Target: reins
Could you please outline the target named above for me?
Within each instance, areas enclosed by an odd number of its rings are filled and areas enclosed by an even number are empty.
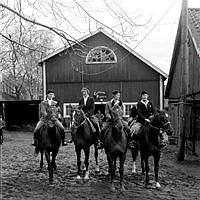
[[[151,127],[157,130],[162,130],[163,129],[169,124],[171,124],[169,121],[167,122],[163,125],[164,128],[160,128],[152,125],[150,121],[150,123],[148,123],[150,127]]]
[[[73,123],[76,129],[77,128],[78,128],[86,122],[87,118],[83,115],[84,119],[83,122],[82,122],[79,124],[80,123],[75,120],[74,119]],[[80,110],[77,111],[82,112]],[[75,109],[74,111],[76,111]]]

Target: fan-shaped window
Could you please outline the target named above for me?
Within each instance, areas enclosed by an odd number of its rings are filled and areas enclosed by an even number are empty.
[[[88,54],[86,58],[86,64],[90,64],[103,63],[115,63],[117,62],[117,58],[115,54],[112,50],[107,47],[103,46],[100,46],[93,48]]]

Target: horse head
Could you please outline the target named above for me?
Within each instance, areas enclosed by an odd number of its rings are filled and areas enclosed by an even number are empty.
[[[161,110],[157,110],[154,115],[151,122],[153,126],[157,127],[157,128],[162,130],[168,134],[166,135],[172,135],[173,131],[172,125],[171,125],[168,113],[165,111]]]
[[[123,112],[120,106],[118,105],[114,105],[111,110],[110,115],[111,113],[111,119],[113,123],[114,127],[116,127],[116,128],[121,130],[123,127],[122,119],[123,113]]]
[[[75,126],[79,126],[84,123],[84,122],[86,118],[85,114],[82,109],[77,108],[73,108],[73,119],[72,119],[74,123]]]

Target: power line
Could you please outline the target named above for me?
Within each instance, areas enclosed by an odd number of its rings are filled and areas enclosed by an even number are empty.
[[[175,4],[176,0],[174,0],[172,4],[169,7],[159,19],[155,25],[154,23],[154,25],[150,30],[143,38],[133,49],[133,50],[137,48],[147,37],[155,28],[156,27],[157,27],[162,19],[163,19],[173,6]],[[89,73],[82,71],[80,71],[78,70],[79,73],[84,75],[93,76],[101,74],[106,72],[110,70],[115,67],[117,66],[115,65],[112,66],[106,69],[99,72],[93,73]],[[129,54],[130,56],[130,52],[128,53],[122,58],[118,61],[118,63],[123,61]]]
[[[153,30],[160,22],[166,15],[173,6],[175,4],[176,0],[173,1],[173,2],[161,17],[158,21],[150,30],[143,38],[133,49],[136,49],[146,38]]]

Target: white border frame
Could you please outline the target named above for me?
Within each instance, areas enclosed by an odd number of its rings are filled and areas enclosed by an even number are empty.
[[[77,103],[63,103],[63,118],[70,118],[70,115],[66,115],[66,106],[68,105],[69,107],[69,105],[73,106],[77,106],[79,104]]]

